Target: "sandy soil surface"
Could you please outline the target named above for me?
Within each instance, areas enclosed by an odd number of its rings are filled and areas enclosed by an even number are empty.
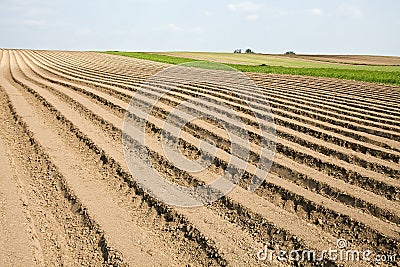
[[[190,98],[206,96],[214,100],[209,108],[216,109],[223,104],[234,109],[245,123],[251,144],[251,159],[244,170],[248,178],[255,173],[261,137],[256,128],[255,119],[241,100],[244,96],[251,99],[257,112],[264,113],[267,100],[275,119],[277,140],[274,162],[265,182],[254,192],[249,191],[244,181],[222,199],[211,204],[196,208],[181,208],[162,203],[141,189],[127,167],[123,153],[121,136],[125,112],[132,97],[144,81],[169,65],[136,59],[88,52],[0,50],[0,217],[0,266],[260,266],[295,266],[294,262],[260,261],[256,254],[266,246],[276,250],[311,250],[320,251],[336,247],[337,239],[346,239],[349,248],[360,251],[369,250],[375,255],[399,253],[400,235],[400,88],[396,87],[331,79],[283,75],[247,74],[260,88],[256,91],[244,87],[240,93],[232,94],[228,88],[197,84],[176,87],[172,82],[166,86],[167,93],[147,119],[149,126],[146,130],[146,145],[156,169],[171,182],[191,186],[212,181],[226,166],[231,155],[229,138],[219,126],[205,120],[198,120],[187,124],[179,138],[185,154],[194,156],[204,137],[216,143],[217,159],[204,173],[190,173],[172,165],[163,153],[160,136],[166,116],[175,106]],[[376,262],[338,262],[326,260],[318,263],[327,266],[370,266]],[[150,103],[157,90],[149,89],[141,103]],[[207,109],[195,107],[196,114],[205,114]],[[132,115],[138,120],[145,119],[139,113]],[[398,266],[398,261],[381,265]],[[237,127],[236,123],[226,120],[231,127]],[[311,266],[315,263],[304,262],[299,265]]]
[[[233,53],[203,52],[149,52],[155,54],[187,58],[195,60],[204,60],[228,64],[257,65],[265,64],[272,66],[280,66],[302,68],[344,68],[365,69],[369,66],[377,68],[382,70],[387,69],[383,66],[393,67],[400,66],[400,57],[392,56],[380,56],[358,55],[314,55],[300,54],[292,55],[270,54],[247,54],[243,53],[239,54]]]
[[[390,56],[380,56],[358,55],[297,55],[294,57],[304,59],[320,61],[336,63],[352,64],[359,65],[379,65],[396,66],[400,66],[400,57]]]

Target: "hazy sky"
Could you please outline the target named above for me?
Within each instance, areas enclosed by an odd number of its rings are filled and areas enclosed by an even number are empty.
[[[282,53],[289,50],[301,53],[369,54],[400,55],[400,1],[394,0],[369,1],[353,0],[345,1],[313,0],[269,1],[251,0],[247,1],[235,0],[115,0],[84,0],[80,1],[70,0],[0,0],[0,47],[13,48],[88,50],[164,51],[232,51],[237,48],[251,48],[257,52],[272,53]]]

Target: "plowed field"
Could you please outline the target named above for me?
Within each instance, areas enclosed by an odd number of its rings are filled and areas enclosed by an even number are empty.
[[[201,207],[187,208],[168,205],[154,198],[139,186],[126,164],[122,147],[122,134],[125,112],[134,94],[145,80],[169,66],[161,63],[90,52],[0,50],[0,167],[0,266],[219,266],[294,266],[295,262],[259,260],[256,254],[266,246],[272,250],[312,250],[319,251],[336,248],[338,239],[347,240],[347,248],[361,251],[370,250],[375,255],[399,253],[400,237],[400,87],[339,80],[298,76],[245,73],[260,89],[256,91],[242,90],[245,97],[267,100],[274,117],[276,128],[276,148],[274,162],[263,184],[254,192],[248,191],[246,184],[240,184],[218,201]],[[231,94],[228,89],[190,84],[179,90],[171,84],[167,96],[148,119],[152,126],[148,128],[148,148],[158,171],[171,181],[188,186],[205,183],[227,165],[223,155],[229,154],[229,140],[218,127],[206,121],[186,125],[181,144],[188,157],[197,153],[197,141],[207,138],[215,141],[218,158],[208,170],[208,175],[188,173],[170,163],[160,149],[159,138],[162,123],[170,109],[191,97],[207,95],[236,110],[246,123],[254,155],[261,137],[252,127],[253,122],[242,103],[240,94]],[[301,265],[347,266],[351,264],[325,259],[317,263],[301,261]],[[252,160],[244,173],[251,177]],[[373,262],[350,263],[365,267]],[[387,264],[397,266],[396,260]]]

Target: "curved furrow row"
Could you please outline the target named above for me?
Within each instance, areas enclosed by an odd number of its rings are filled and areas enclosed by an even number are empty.
[[[386,109],[388,108],[386,104],[385,110],[388,110]],[[68,59],[63,59],[65,60],[69,59],[67,58]],[[107,73],[110,74],[110,72]],[[114,73],[113,75],[115,75]],[[379,112],[381,113],[383,112]],[[379,114],[381,115],[383,114]],[[119,70],[119,69],[118,68],[118,70]],[[109,69],[109,71],[110,71],[110,70]],[[287,90],[287,87],[286,88]],[[389,107],[390,109],[390,106]],[[365,108],[364,107],[364,109],[365,109]]]
[[[396,164],[391,164],[392,167],[396,169],[399,166]],[[395,161],[396,162],[398,162],[398,160],[397,156],[393,156],[395,157],[391,159]],[[311,145],[310,146],[312,147],[318,144],[315,143],[319,140],[315,139],[315,142]],[[288,132],[287,131],[282,133],[283,136],[287,136],[288,134]],[[367,163],[366,165],[364,161],[364,163],[359,163],[363,166],[366,166],[368,169]],[[277,118],[275,119],[279,119],[284,117],[282,117],[276,116]],[[369,153],[373,154],[373,155],[377,153],[370,153],[374,151],[369,151]],[[365,155],[360,155],[360,158],[363,157],[365,157]],[[290,139],[293,139],[293,136],[290,136]],[[278,128],[278,136],[280,130]],[[330,152],[333,150],[329,150],[331,151],[325,152],[326,153]],[[343,157],[344,156],[339,156],[339,158]],[[357,158],[356,160],[352,159],[357,162]],[[348,158],[347,161],[350,161]],[[363,161],[361,159],[359,160]],[[301,142],[303,141],[298,141]],[[288,130],[290,129],[286,129]],[[309,128],[308,130],[310,130]],[[390,160],[390,157],[389,158]],[[378,168],[379,170],[379,167]]]
[[[58,262],[69,262],[68,256],[82,255],[81,264],[93,254],[93,261],[120,266],[126,265],[259,265],[256,254],[265,244],[278,249],[312,249],[321,251],[335,245],[336,239],[344,238],[357,250],[369,249],[376,253],[395,252],[400,245],[400,165],[398,93],[396,87],[378,86],[364,89],[357,83],[315,78],[289,78],[285,76],[249,74],[262,89],[255,91],[239,82],[237,93],[229,90],[235,81],[233,76],[222,84],[194,83],[178,86],[180,81],[171,76],[160,76],[164,86],[141,86],[145,81],[170,65],[129,58],[86,52],[2,50],[0,54],[1,69],[0,90],[9,106],[9,122],[19,130],[19,140],[30,140],[39,155],[48,159],[44,165],[55,169],[53,183],[58,181],[61,194],[54,203],[72,203],[75,218],[82,217],[84,233],[75,233],[64,239],[60,238],[58,251],[69,250],[64,256],[60,253],[46,254],[51,248],[47,239],[39,234],[38,242],[42,244],[44,263],[55,263],[49,259],[58,257]],[[142,188],[130,172],[121,149],[124,117],[130,120],[128,138],[135,144],[140,144],[140,123],[146,122],[146,146],[153,166],[167,181],[189,187],[208,184],[228,168],[233,178],[242,169],[244,177],[231,192],[212,204],[190,209],[170,206],[155,199]],[[209,144],[215,144],[215,157],[208,168],[200,172],[189,172],[175,166],[165,154],[160,138],[166,138],[169,143],[178,143],[188,159],[200,154],[198,149],[210,156],[213,152]],[[269,173],[259,169],[261,143],[270,139],[269,135],[261,135],[258,128],[259,122],[271,127],[268,103],[276,123],[276,154]],[[230,147],[246,137],[223,106],[234,109],[243,123],[250,140],[250,158],[232,154]],[[221,114],[221,120],[232,132],[229,137],[221,126],[209,120],[194,120],[186,124],[178,138],[173,135],[187,116],[204,117],[209,111]],[[247,190],[253,175],[259,179],[267,175],[262,185],[254,193]],[[83,250],[73,249],[76,240],[86,236],[96,241],[82,243]],[[165,118],[179,105],[183,108],[172,116],[168,130],[164,129]],[[46,195],[55,194],[45,183],[36,189]],[[162,97],[148,117],[144,112],[158,97]],[[204,70],[201,75],[212,76],[215,70]],[[192,98],[203,98],[195,105],[187,101]],[[128,104],[134,112],[125,117]],[[255,113],[243,101],[250,100]],[[140,98],[130,103],[140,90]],[[254,114],[262,118],[257,123]],[[385,105],[395,105],[385,110]]]
[[[307,83],[298,83],[294,86],[288,84],[289,80],[288,78],[281,80],[277,77],[278,83],[270,83],[268,79],[264,76],[256,76],[259,74],[248,74],[259,85],[269,90],[274,90],[289,92],[293,94],[307,97],[318,100],[323,100],[338,105],[345,105],[350,108],[361,110],[365,109],[368,112],[372,112],[375,114],[382,114],[382,116],[386,116],[394,119],[399,117],[400,113],[396,106],[384,104],[383,105],[379,104],[374,101],[367,102],[362,98],[357,95],[355,96],[351,96],[351,101],[348,96],[339,91],[334,93],[334,94],[327,89],[323,90],[323,85],[319,84],[311,86]],[[326,88],[331,88],[332,86],[326,86]]]
[[[279,75],[271,74],[272,77],[273,78],[265,82],[276,83],[280,83],[284,82],[291,86],[301,86],[305,85],[309,88],[304,88],[305,90],[310,89],[316,89],[320,86],[322,90],[329,94],[335,93],[334,95],[344,96],[351,97],[357,97],[358,100],[365,101],[358,94],[359,91],[365,91],[367,100],[371,96],[374,100],[391,101],[399,98],[399,93],[396,86],[387,85],[364,82],[360,82],[347,80],[343,80],[331,78],[318,78],[303,76],[299,76],[295,80],[290,78],[290,75]],[[259,76],[263,76],[263,74],[257,74],[259,73],[251,75]],[[326,88],[333,88],[330,90],[324,88]],[[275,80],[274,77],[278,77]]]
[[[385,195],[387,193],[384,189],[383,191]],[[392,192],[391,196],[392,195],[391,197],[393,197],[393,192]],[[104,96],[103,99],[107,97],[108,96]],[[379,177],[379,174],[376,174],[377,177],[378,175]],[[372,175],[373,176],[375,176],[376,175]],[[307,175],[305,175],[306,176],[307,178]],[[390,184],[390,179],[389,182]],[[120,108],[119,110],[121,110]],[[221,141],[220,139],[219,141]],[[282,163],[281,165],[283,165]],[[286,163],[285,165],[287,165]],[[304,173],[306,174],[306,172]],[[373,177],[372,179],[374,179]]]
[[[368,139],[372,139],[371,142],[390,142],[389,147],[397,147],[399,142],[391,141],[392,139],[396,140],[397,136],[397,132],[389,133],[384,132],[386,131],[377,131],[376,129],[369,127],[364,127],[356,124],[354,125],[345,121],[331,120],[330,118],[328,121],[329,123],[322,124],[318,123],[311,119],[312,120],[306,120],[306,122],[310,121],[310,123],[313,123],[319,127],[322,127],[332,131],[340,132],[350,136],[355,134],[350,133],[345,129],[349,128],[357,131],[360,130],[362,134],[360,138]],[[299,117],[292,111],[294,111],[305,117],[309,116],[309,112],[304,112],[298,111],[294,109],[291,109],[286,116],[291,116],[296,119]],[[83,69],[80,69],[77,73],[88,72]],[[129,81],[127,81],[130,85],[135,86],[135,84],[133,84]],[[314,115],[319,119],[322,118],[319,115]],[[118,79],[122,82],[125,79]],[[108,78],[108,76],[101,77],[102,78]],[[342,126],[337,128],[336,125]],[[59,63],[60,66],[64,63]],[[365,131],[368,134],[364,134]],[[384,138],[378,137],[383,136]],[[323,116],[323,119],[326,121]],[[287,107],[283,106],[287,109]],[[331,127],[328,126],[331,125]]]
[[[287,128],[293,128],[304,133],[311,134],[315,137],[322,138],[326,141],[334,142],[335,144],[347,147],[349,146],[357,151],[363,151],[364,154],[366,150],[372,155],[380,157],[380,153],[375,150],[369,151],[367,149],[360,147],[360,142],[359,144],[355,144],[351,142],[341,140],[325,131],[321,131],[317,129],[313,130],[314,126],[308,126],[307,124],[299,123],[295,124],[291,123],[288,123],[277,118],[277,123],[286,123]],[[328,127],[324,125],[321,126],[319,123],[316,123],[316,126],[326,127],[326,130],[332,130],[341,134],[345,134],[346,136],[353,137],[358,135],[353,132],[346,132],[337,129],[333,127]],[[108,82],[102,79],[101,81],[110,85],[113,84],[129,90],[131,87],[124,84],[119,83],[115,82]],[[96,77],[96,79],[91,78],[87,76],[82,76],[86,79],[90,79],[97,82],[100,78]],[[383,153],[382,157],[385,158],[392,158],[392,157]],[[365,141],[365,135],[356,138]],[[398,156],[395,156],[394,161],[398,163]],[[76,74],[72,74],[75,77],[79,77],[77,72]],[[374,143],[374,141],[366,139],[372,143]],[[285,113],[283,113],[283,117],[285,120]],[[282,114],[276,111],[275,113]],[[71,75],[68,71],[67,74]],[[305,122],[309,122],[307,119]],[[381,145],[381,143],[377,143]],[[277,114],[274,115],[277,116]],[[299,118],[298,117],[293,118]]]
[[[375,123],[376,121],[382,127],[381,125],[400,126],[400,123],[397,118],[388,118],[382,117],[382,114],[376,113],[369,113],[365,110],[359,109],[354,109],[350,108],[346,105],[336,105],[331,102],[325,101],[324,100],[310,99],[309,95],[302,96],[298,94],[296,98],[293,98],[293,94],[285,88],[283,88],[280,90],[276,87],[272,88],[274,89],[263,88],[263,93],[267,96],[273,96],[276,101],[278,95],[280,99],[286,100],[281,103],[287,103],[297,107],[297,106],[308,109],[311,107],[315,110],[319,110],[322,114],[330,115],[336,118],[345,118],[350,119],[356,121],[362,121],[366,123],[371,122]]]
[[[356,213],[352,213],[352,215],[350,217],[357,217]],[[278,181],[275,181],[276,184],[275,184],[275,187],[279,182]],[[299,191],[299,189],[296,190],[295,191]],[[293,194],[293,191],[292,191],[292,194]],[[365,220],[365,221],[368,221],[368,220]],[[337,204],[335,204],[336,206]],[[314,200],[314,201],[316,201]],[[330,202],[328,201],[328,202]],[[342,211],[342,212],[344,212]],[[65,90],[64,90],[65,91]],[[66,93],[66,92],[65,93]],[[319,201],[318,201],[319,202]]]
[[[186,254],[191,252],[188,248],[198,247],[203,250],[206,256],[203,260],[208,259],[209,263],[203,262],[203,264],[211,264],[215,258],[216,263],[223,265],[227,262],[233,265],[238,265],[240,261],[255,264],[255,251],[263,246],[252,239],[247,233],[240,231],[238,227],[231,223],[220,219],[218,215],[204,207],[191,211],[184,209],[171,209],[151,198],[138,188],[135,189],[135,185],[127,170],[122,154],[117,148],[116,141],[112,139],[102,138],[97,133],[95,125],[83,114],[71,108],[69,104],[59,99],[54,95],[42,88],[20,77],[21,73],[11,58],[13,68],[11,73],[16,82],[32,94],[52,113],[55,119],[63,122],[65,128],[75,129],[75,133],[88,148],[109,168],[114,168],[116,173],[125,180],[122,184],[117,183],[115,188],[108,189],[107,193],[90,192],[86,186],[82,188],[74,188],[85,201],[94,204],[87,198],[91,195],[96,198],[102,196],[107,203],[103,203],[103,212],[89,205],[87,213],[93,212],[95,219],[99,220],[103,229],[109,238],[125,257],[122,259],[132,264],[140,262],[140,254],[144,256],[143,261],[147,266],[146,257],[155,264],[178,265],[172,261],[162,262],[157,260],[167,256],[172,260],[177,254],[168,255],[166,249],[170,246],[169,250],[177,249],[182,250],[175,243],[178,238],[185,239],[183,249],[187,249]],[[126,218],[138,212],[137,204],[145,213],[138,217],[150,220],[158,219],[153,224],[163,226],[170,223],[171,227],[160,227],[159,231],[164,232],[164,244],[150,239],[155,238],[158,227],[151,225],[154,229],[154,235],[148,229],[145,235],[140,234],[140,227],[130,234],[126,231],[133,229],[135,220]],[[123,207],[112,206],[114,197],[120,200],[125,196],[127,200]],[[68,148],[58,142],[58,151],[68,155]],[[130,223],[123,227],[117,223],[118,229],[110,229],[109,223],[117,221],[121,224]],[[102,190],[105,186],[99,181],[91,190]],[[135,244],[131,236],[148,239]],[[96,112],[110,119],[113,115],[106,115],[96,106]],[[93,180],[83,173],[74,175],[83,179]],[[26,110],[35,118],[37,113],[31,109]],[[15,91],[9,91],[10,96],[21,95]],[[157,244],[163,247],[163,251],[155,253],[154,249],[160,249]],[[114,240],[121,236],[126,236],[127,240]],[[64,173],[67,179],[72,179],[68,173]],[[112,218],[112,221],[104,221],[105,217]],[[199,244],[189,244],[191,239]],[[118,212],[129,212],[124,215],[118,214]],[[197,261],[194,257],[185,260]],[[133,248],[141,248],[141,252]],[[147,251],[146,245],[152,252]],[[118,231],[125,231],[125,233],[118,233]],[[273,224],[270,229],[275,229]],[[32,120],[28,116],[26,120]],[[97,199],[96,203],[103,199]],[[107,214],[103,213],[105,208]],[[111,208],[112,213],[108,214]],[[58,165],[63,165],[57,161]],[[186,257],[191,255],[181,255]],[[81,181],[82,185],[86,184]],[[220,229],[224,229],[223,233]],[[236,242],[240,242],[239,246]]]
[[[104,72],[105,74],[110,75],[115,79],[122,78],[121,75],[117,74],[116,73],[115,69],[113,67],[114,71],[112,72],[111,73],[109,69],[109,72]],[[57,63],[62,65],[64,63],[71,62],[71,60],[73,60],[73,58],[60,58],[60,60],[62,60]],[[386,110],[391,107],[387,105],[386,105],[384,110]],[[132,77],[128,76],[123,78],[128,78],[132,79]],[[80,65],[79,62],[73,61],[72,62],[77,63]],[[49,57],[47,58],[52,59],[54,59],[55,58]],[[159,66],[165,66],[165,64],[163,64]],[[91,69],[95,69],[92,65]],[[74,65],[74,64],[70,66],[74,67]],[[85,68],[80,69],[83,70],[85,70]],[[380,115],[382,115],[382,112],[380,112]],[[160,63],[156,63],[154,64],[158,64]],[[75,66],[79,68],[79,67],[75,65]],[[119,70],[119,69],[120,68],[116,69]],[[131,59],[134,60],[136,59]],[[365,107],[364,108],[365,110]]]
[[[387,110],[387,108],[390,108],[390,106],[388,107],[386,104],[385,110]],[[251,74],[250,74],[248,75],[253,75]],[[108,71],[110,71],[109,69]],[[322,86],[321,84],[320,86]],[[114,72],[115,74],[115,71]],[[392,100],[392,99],[391,98],[391,100]],[[372,102],[372,104],[373,104],[373,103]]]
[[[271,212],[273,213],[268,212],[268,207],[274,208],[269,204],[261,199],[257,199],[254,195],[250,195],[244,191],[238,191],[233,191],[228,197],[232,195],[232,198],[235,200],[234,203],[237,201],[247,209],[250,209],[253,213],[257,210],[257,206],[262,204],[263,208],[261,211],[258,207],[258,212],[263,215],[262,219],[268,219],[265,221],[271,221],[272,220],[267,218],[272,214],[282,214],[283,210]],[[91,112],[99,114],[103,117],[108,118],[114,125],[118,123],[118,119],[112,119],[112,114],[103,113],[99,107],[88,102],[83,99],[77,95],[74,96],[81,102],[83,107],[90,107]],[[287,214],[283,214],[280,218],[285,219],[280,223],[279,217],[275,216],[273,222],[279,225],[285,225],[286,228],[290,228],[297,225],[293,221],[294,217]],[[40,87],[36,86],[25,80],[22,84],[29,85],[29,88],[34,88],[36,93],[39,91],[38,95],[42,96],[46,96],[47,100],[50,101],[51,97],[45,90]],[[293,226],[286,226],[288,218],[291,218]],[[302,227],[297,227],[294,229],[299,229],[306,226],[305,224],[300,221],[298,221]],[[123,161],[122,156],[122,154],[114,158],[119,160],[116,161]],[[306,244],[309,244],[311,240],[308,240],[312,237],[308,236],[305,240]],[[304,238],[301,232],[297,231],[300,240]],[[191,220],[199,220],[196,219],[198,215],[192,215]],[[61,103],[56,103],[52,102],[58,107],[62,106]],[[240,200],[242,196],[246,196],[244,200]],[[65,92],[66,87],[59,92]],[[316,240],[311,243],[314,247]],[[218,245],[223,247],[222,243]],[[155,147],[150,149],[155,150]],[[238,235],[237,232],[234,237]],[[94,134],[93,138],[96,136]],[[17,75],[16,73],[13,75]],[[53,97],[53,101],[55,101]],[[204,216],[204,214],[201,215]],[[295,240],[297,239],[292,239]],[[322,241],[317,241],[320,242]]]

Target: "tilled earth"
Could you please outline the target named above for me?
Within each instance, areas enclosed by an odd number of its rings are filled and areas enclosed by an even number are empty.
[[[348,248],[361,251],[371,250],[372,255],[399,253],[400,235],[400,87],[330,79],[246,73],[259,87],[259,91],[242,91],[247,97],[267,100],[273,114],[276,126],[276,151],[274,162],[264,183],[254,192],[248,191],[245,183],[240,184],[224,197],[211,204],[195,208],[184,208],[167,205],[154,198],[139,186],[126,165],[122,148],[122,129],[125,112],[135,92],[145,80],[170,65],[135,59],[89,52],[0,50],[0,167],[0,266],[212,266],[223,265],[236,266],[317,265],[330,266],[351,264],[327,259],[317,262],[298,262],[260,261],[256,254],[265,247],[276,250],[311,250],[320,251],[336,247],[337,239],[346,239]],[[167,94],[151,114],[147,134],[150,141],[147,148],[157,170],[172,182],[189,186],[204,183],[221,172],[227,164],[227,158],[221,155],[204,174],[192,174],[173,166],[163,154],[159,140],[163,121],[170,110],[181,102],[192,97],[207,95],[236,110],[246,123],[255,159],[260,137],[239,94],[232,94],[226,88],[192,84],[177,88],[171,84]],[[206,120],[186,124],[180,146],[187,157],[196,157],[198,141],[207,138],[215,142],[220,155],[229,154],[229,141],[219,126]],[[245,173],[250,178],[256,160],[250,161]],[[379,264],[372,261],[352,264],[362,266]],[[379,265],[398,265],[398,260]]]

